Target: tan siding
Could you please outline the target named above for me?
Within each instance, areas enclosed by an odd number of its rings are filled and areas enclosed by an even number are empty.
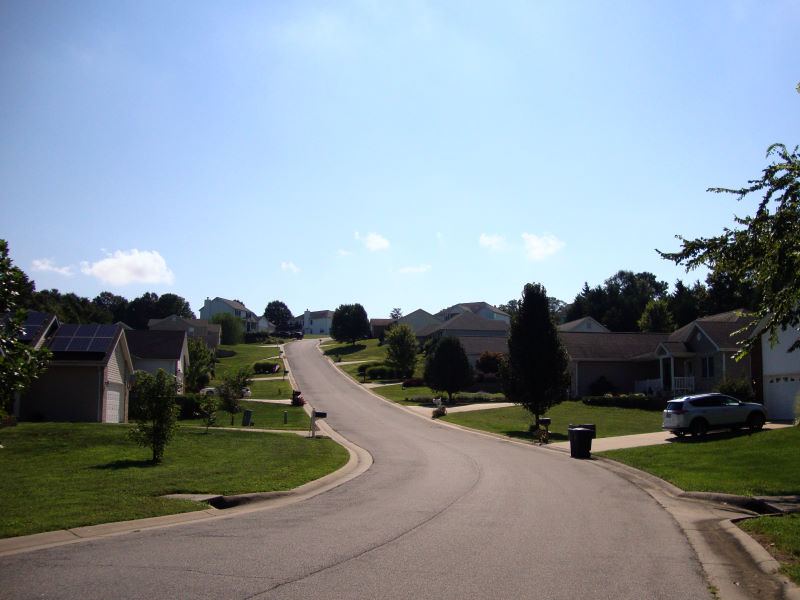
[[[113,383],[123,383],[124,379],[122,374],[124,371],[124,359],[122,350],[119,343],[115,346],[114,355],[110,359],[106,368],[106,376],[107,380]]]

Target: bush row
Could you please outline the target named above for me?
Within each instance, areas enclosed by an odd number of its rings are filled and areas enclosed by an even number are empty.
[[[259,361],[253,364],[254,373],[259,374],[270,374],[275,372],[276,367],[278,367],[280,363],[269,361]]]
[[[476,393],[458,393],[453,398],[453,403],[486,403],[491,402],[504,401],[504,398],[497,398],[488,394]],[[413,396],[406,398],[406,401],[415,402],[423,404],[433,404],[433,397],[429,396]],[[443,402],[447,402],[447,395],[443,393],[440,397]]]
[[[367,368],[365,372],[367,377],[372,380],[377,380],[396,379],[399,375],[396,369],[387,365],[381,364],[380,364]]]
[[[582,397],[582,401],[585,405],[592,406],[596,406],[626,408],[631,408],[654,411],[663,411],[668,401],[666,398],[655,396],[647,396],[643,394],[629,394],[616,396],[610,395]]]
[[[244,333],[244,343],[248,344],[261,343],[270,343],[272,336],[268,332],[260,331],[252,331]]]

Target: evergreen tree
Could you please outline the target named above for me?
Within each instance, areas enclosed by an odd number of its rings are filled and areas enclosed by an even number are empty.
[[[427,386],[435,390],[448,393],[448,402],[452,401],[453,394],[465,389],[472,383],[473,373],[463,346],[458,338],[454,336],[445,336],[438,341],[429,354],[426,361],[424,372],[424,379]]]
[[[407,378],[413,375],[416,363],[417,355],[417,342],[413,331],[409,325],[401,324],[391,328],[386,335],[386,342],[388,345],[386,363],[397,371],[401,377]]]
[[[567,371],[568,357],[561,343],[550,313],[549,303],[545,288],[539,284],[526,284],[518,312],[512,317],[508,340],[509,354],[501,364],[501,376],[504,392],[509,401],[521,404],[534,415],[538,429],[539,419],[552,406],[564,400],[568,394],[570,379]]]

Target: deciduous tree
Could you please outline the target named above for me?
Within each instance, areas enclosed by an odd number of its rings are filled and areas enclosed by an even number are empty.
[[[189,355],[189,363],[185,375],[185,386],[188,392],[197,392],[209,384],[215,363],[215,355],[212,349],[208,347],[202,339],[195,337],[190,337],[187,342]]]
[[[501,376],[504,393],[509,400],[522,405],[534,415],[537,429],[539,425],[539,418],[552,406],[562,401],[567,397],[570,379],[567,371],[568,359],[550,314],[549,303],[545,288],[539,284],[526,284],[518,312],[512,317],[508,341],[509,352],[501,364]]]
[[[279,330],[285,330],[293,319],[293,316],[287,305],[283,302],[278,300],[273,300],[267,304],[263,315]]]
[[[341,304],[334,312],[330,328],[330,333],[334,340],[341,342],[347,342],[355,345],[355,341],[369,338],[370,334],[370,327],[366,312],[361,304]]]
[[[397,371],[401,377],[410,377],[414,374],[417,356],[417,342],[413,331],[409,325],[401,324],[393,327],[387,332],[385,340],[388,345],[386,363]]]
[[[128,433],[129,437],[138,444],[152,449],[152,462],[157,463],[162,461],[166,446],[174,435],[178,427],[177,418],[179,409],[175,401],[177,387],[174,377],[160,368],[155,376],[145,371],[136,371],[131,391],[132,404],[135,404],[136,424]]]
[[[8,246],[5,240],[0,239],[0,409],[11,412],[15,395],[26,390],[45,368],[51,355],[47,349],[36,350],[19,339],[24,331],[23,325],[28,314],[19,303],[21,296],[32,287],[26,276],[19,268],[15,267],[8,255]]]
[[[755,215],[736,219],[737,229],[724,228],[722,234],[714,237],[688,240],[679,236],[683,249],[674,253],[659,252],[664,258],[685,266],[688,270],[704,265],[716,273],[726,273],[739,282],[751,285],[761,292],[755,309],[755,320],[762,322],[771,342],[777,343],[779,329],[789,327],[797,329],[800,325],[800,157],[797,146],[791,153],[783,144],[774,144],[767,149],[767,158],[773,157],[773,162],[764,169],[761,178],[749,181],[747,186],[738,189],[710,188],[711,192],[733,194],[740,200],[752,193],[763,193]],[[742,342],[739,358],[747,353],[759,342],[757,337],[747,337]],[[792,344],[791,351],[800,348],[800,340]]]
[[[431,388],[448,394],[448,402],[452,401],[453,394],[465,389],[472,383],[473,372],[464,348],[459,339],[454,336],[446,336],[441,338],[427,357],[424,372],[424,379],[427,386]]]
[[[211,322],[221,326],[221,343],[227,345],[235,345],[243,342],[244,338],[244,330],[242,320],[230,313],[217,313],[211,317]]]
[[[676,329],[675,321],[671,313],[667,299],[651,300],[646,306],[638,323],[639,330],[643,332],[649,332],[670,333]]]

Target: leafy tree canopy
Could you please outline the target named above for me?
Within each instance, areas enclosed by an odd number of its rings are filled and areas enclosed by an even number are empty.
[[[388,345],[386,363],[398,371],[402,377],[412,377],[416,365],[417,353],[417,340],[411,327],[405,324],[393,326],[386,334],[385,340]]]
[[[670,333],[676,329],[676,325],[671,313],[667,299],[651,300],[646,306],[638,323],[639,329],[643,332],[651,332]]]
[[[208,347],[202,339],[195,337],[189,337],[187,342],[189,355],[189,363],[185,375],[185,386],[188,392],[197,392],[209,384],[215,363],[215,355],[212,349]]]
[[[179,409],[175,401],[177,387],[174,377],[160,368],[154,376],[146,371],[137,371],[131,389],[131,408],[136,416],[136,426],[128,432],[129,438],[141,446],[152,448],[152,463],[161,462],[167,445],[174,435],[178,427],[177,418]]]
[[[394,308],[393,308],[390,314],[390,318],[395,320],[400,319],[403,315],[403,314],[402,310],[398,307]]]
[[[473,372],[464,348],[459,339],[454,336],[445,336],[438,341],[427,357],[424,372],[424,379],[427,386],[435,390],[448,393],[448,402],[452,401],[453,394],[465,389],[472,383]]]
[[[736,219],[737,229],[724,228],[722,234],[714,237],[688,240],[678,235],[683,249],[674,253],[659,252],[662,257],[685,266],[688,271],[704,264],[716,274],[724,273],[735,281],[761,292],[754,307],[756,320],[763,323],[772,344],[776,343],[779,330],[786,327],[797,328],[800,324],[800,159],[797,146],[791,153],[783,144],[774,144],[767,149],[767,158],[773,157],[773,162],[763,170],[761,178],[749,181],[747,186],[738,189],[710,188],[710,192],[734,194],[739,201],[752,193],[763,193],[755,215]],[[743,343],[739,356],[746,354],[758,343],[757,337],[748,338]],[[800,348],[799,340],[792,345],[791,350]]]
[[[283,302],[278,300],[273,300],[267,304],[263,315],[280,330],[286,329],[293,318],[293,316],[287,305]]]
[[[32,287],[25,274],[14,265],[8,254],[8,246],[5,240],[0,239],[0,409],[9,413],[12,409],[15,394],[25,391],[45,368],[50,357],[50,352],[46,349],[36,350],[18,339],[24,331],[23,325],[28,313],[19,302],[26,292],[29,293]]]
[[[370,334],[370,327],[366,312],[361,304],[355,304],[342,304],[335,310],[333,315],[330,329],[330,333],[334,340],[341,342],[347,342],[354,345],[356,341],[369,338]]]
[[[235,345],[243,342],[244,338],[244,327],[241,319],[230,313],[221,312],[213,315],[210,322],[221,325],[221,343],[227,345]]]

